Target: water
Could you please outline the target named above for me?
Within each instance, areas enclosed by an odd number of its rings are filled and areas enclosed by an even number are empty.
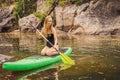
[[[53,65],[55,64],[48,66],[50,67],[44,67],[41,69],[34,70],[30,71],[16,72],[7,71],[2,69],[0,69],[1,76],[0,74],[0,80],[15,80],[24,76],[24,80],[120,80],[120,64],[119,66],[120,60],[120,36],[89,36],[63,35],[58,35],[59,43],[60,47],[64,47],[69,46],[67,47],[72,47],[73,49],[72,57],[71,58],[75,60],[76,64],[70,68],[65,70],[60,71],[59,67],[57,67],[61,64]],[[4,42],[5,44],[9,44],[8,46],[0,46],[1,50],[0,49],[0,54],[8,55],[13,56],[12,61],[21,59],[25,57],[33,55],[37,53],[40,53],[41,50],[44,46],[44,42],[36,39],[35,35],[33,34],[27,35],[29,34],[21,34],[21,36],[17,37],[7,36],[0,35],[1,39],[0,44]],[[13,46],[9,46],[9,45],[11,45]]]

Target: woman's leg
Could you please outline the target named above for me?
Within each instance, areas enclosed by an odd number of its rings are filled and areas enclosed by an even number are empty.
[[[49,56],[50,56],[54,55],[59,53],[53,48],[49,48],[49,50],[45,53]],[[58,47],[57,48],[58,50]]]
[[[50,48],[46,46],[46,47],[43,48],[41,52],[41,55],[45,55],[49,49]]]

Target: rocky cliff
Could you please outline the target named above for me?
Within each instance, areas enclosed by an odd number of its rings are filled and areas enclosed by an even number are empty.
[[[91,1],[88,3],[82,4],[81,6],[69,5],[70,6],[60,7],[60,6],[56,8],[55,13],[56,11],[56,17],[57,27],[60,29],[65,29],[63,30],[71,34],[88,34],[92,35],[90,34],[99,35],[115,35],[120,34],[120,7],[119,3],[120,5],[120,0],[93,0],[95,1]]]
[[[92,0],[79,6],[73,5],[68,5],[62,6],[58,5],[55,9],[56,24],[56,28],[63,31],[68,33],[71,34],[76,34],[81,35],[79,34],[96,35],[119,35],[120,33],[120,5],[120,0]],[[45,4],[45,0],[38,0],[37,3],[37,12],[42,13],[47,12],[49,10],[49,6],[45,5],[42,7],[43,4]]]

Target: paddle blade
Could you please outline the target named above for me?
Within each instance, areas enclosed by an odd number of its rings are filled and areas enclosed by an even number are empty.
[[[64,64],[73,65],[76,63],[69,57],[63,53],[60,52],[60,55],[62,60]]]
[[[73,66],[68,64],[63,64],[60,66],[60,70],[65,70]]]

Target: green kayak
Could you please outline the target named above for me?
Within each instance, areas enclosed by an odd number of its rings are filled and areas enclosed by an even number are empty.
[[[31,56],[17,61],[13,62],[7,62],[3,63],[2,68],[8,70],[14,71],[18,71],[29,70],[38,68],[44,66],[57,62],[62,60],[61,59],[60,55],[54,56],[48,56],[34,55],[35,56]],[[65,48],[61,48],[60,51],[61,52],[69,56],[70,56],[70,55],[72,52],[72,48],[68,47],[63,47]]]

